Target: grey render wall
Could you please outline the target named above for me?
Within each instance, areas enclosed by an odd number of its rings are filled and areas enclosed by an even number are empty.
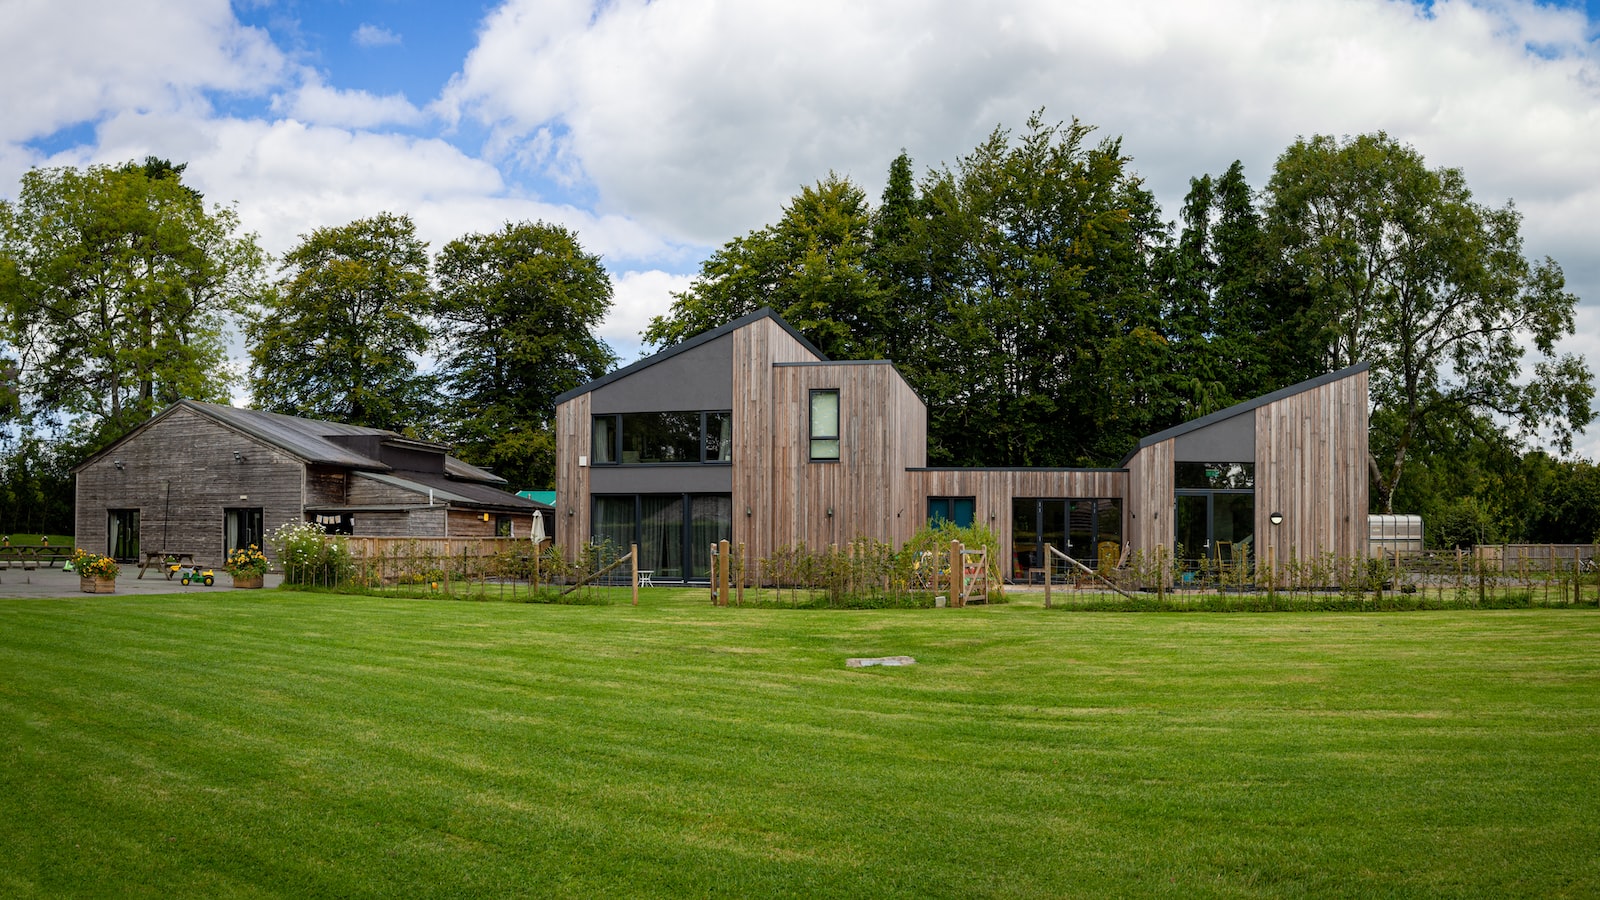
[[[1239,414],[1178,436],[1175,440],[1174,461],[1193,462],[1255,462],[1255,416],[1253,411]]]
[[[724,410],[733,408],[732,387],[732,335],[728,334],[660,361],[636,373],[600,387],[591,392],[591,414],[693,410]]]
[[[590,492],[594,494],[623,493],[727,493],[732,491],[733,469],[732,465],[661,465],[657,466],[627,467],[596,466],[591,469]]]

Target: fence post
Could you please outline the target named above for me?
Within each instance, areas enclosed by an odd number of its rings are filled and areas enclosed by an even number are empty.
[[[746,546],[743,541],[738,546],[737,586],[736,605],[742,607],[747,572]]]
[[[951,606],[960,607],[965,605],[965,580],[961,554],[962,546],[958,540],[951,540],[950,545],[950,561],[951,595],[950,602]]]
[[[719,552],[718,569],[714,574],[718,584],[719,605],[724,606],[729,605],[729,568],[730,542],[726,540],[721,540],[718,545]]]
[[[1044,546],[1044,579],[1045,583],[1044,598],[1044,608],[1051,609],[1051,592],[1053,556],[1053,546],[1047,542]]]
[[[639,586],[639,573],[637,543],[630,544],[632,606],[638,606]]]

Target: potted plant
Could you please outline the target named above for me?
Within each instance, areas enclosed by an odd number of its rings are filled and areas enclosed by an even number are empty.
[[[258,547],[253,544],[247,547],[237,549],[229,553],[224,568],[230,574],[235,588],[262,588],[264,581],[264,576],[269,567],[268,560]]]
[[[80,548],[75,551],[72,560],[73,569],[79,573],[81,591],[87,593],[115,593],[115,579],[120,570],[119,564],[112,558],[91,553]]]

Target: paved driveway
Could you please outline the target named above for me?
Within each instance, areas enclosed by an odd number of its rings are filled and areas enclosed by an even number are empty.
[[[38,597],[51,598],[86,596],[80,592],[78,575],[74,572],[64,572],[57,568],[31,570],[13,569],[0,569],[0,598]],[[201,583],[193,583],[185,588],[176,576],[169,581],[156,571],[149,572],[143,580],[138,579],[138,567],[124,565],[117,579],[116,592],[120,594],[203,593],[232,592],[231,579],[225,572],[217,570],[215,585],[208,587]],[[265,578],[265,587],[270,588],[279,586],[282,575],[268,574]]]

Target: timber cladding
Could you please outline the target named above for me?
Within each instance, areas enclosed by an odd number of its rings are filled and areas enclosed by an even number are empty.
[[[986,526],[994,533],[1003,553],[1012,546],[1013,532],[1012,501],[1017,498],[1121,498],[1127,495],[1128,474],[1125,470],[1102,469],[1019,469],[936,468],[919,470],[908,473],[914,480],[914,491],[922,497],[972,497],[976,501],[975,522]],[[920,509],[916,522],[919,527],[927,518],[927,509]],[[1127,533],[1126,526],[1128,511],[1124,509],[1123,535]]]
[[[1174,535],[1173,513],[1176,505],[1174,481],[1175,439],[1167,439],[1142,448],[1128,461],[1128,527],[1125,533],[1131,548],[1149,555],[1158,547],[1165,547],[1170,554]]]
[[[225,510],[261,508],[267,533],[285,521],[301,521],[305,488],[304,467],[299,461],[190,410],[180,409],[151,423],[139,439],[123,443],[77,471],[76,543],[82,548],[97,553],[108,553],[108,510],[137,510],[142,551],[163,550],[195,554],[195,562],[218,567],[223,561]]]
[[[557,545],[572,553],[590,539],[590,490],[588,460],[592,457],[590,423],[591,393],[583,393],[558,405],[556,413],[556,473],[558,489],[555,517],[555,537]]]
[[[927,515],[910,469],[926,464],[926,408],[892,364],[885,361],[834,363],[780,363],[772,367],[772,410],[783,411],[771,421],[765,488],[772,533],[754,540],[752,551],[764,557],[779,547],[802,542],[811,547],[845,543],[861,536],[899,545],[912,536]],[[839,391],[839,459],[835,462],[810,460],[810,395],[813,390]]]
[[[1364,368],[1345,377],[1261,406],[1255,413],[1257,559],[1281,561],[1330,553],[1342,558],[1365,557],[1367,550],[1368,476],[1368,373]],[[1273,512],[1283,513],[1283,522],[1275,527],[1269,520]]]

